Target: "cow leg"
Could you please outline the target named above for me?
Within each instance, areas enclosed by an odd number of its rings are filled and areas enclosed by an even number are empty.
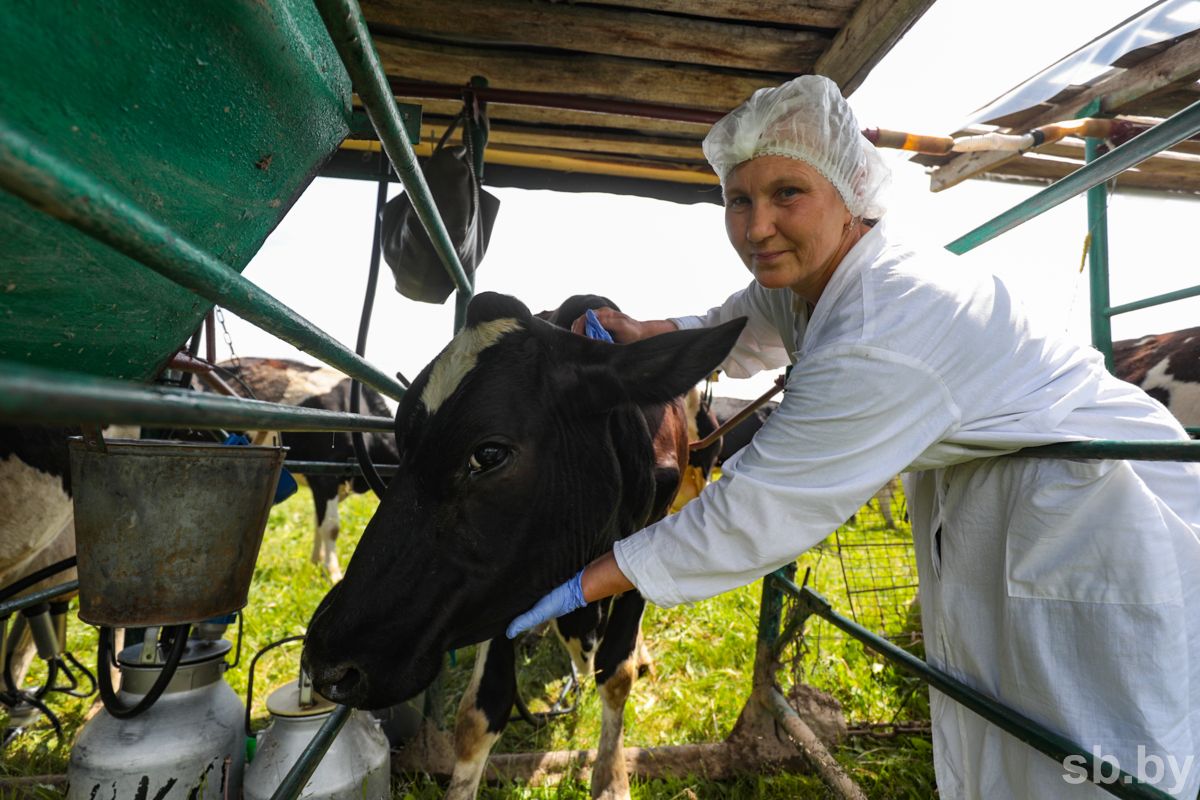
[[[645,601],[635,590],[619,596],[614,600],[604,635],[595,658],[596,678],[602,702],[602,727],[596,762],[592,770],[591,785],[591,796],[600,800],[630,800],[629,780],[623,753],[623,720],[625,704],[638,670],[638,647],[640,627]]]
[[[593,673],[603,606],[599,603],[592,603],[586,606],[554,620],[554,627],[561,642],[573,661],[577,676],[580,680]]]
[[[339,483],[336,479],[310,477],[309,481],[313,494],[317,521],[311,558],[314,564],[321,566],[333,582],[341,581],[342,575],[336,551],[336,542],[339,531],[339,515],[338,511]]]
[[[515,695],[515,659],[513,643],[504,636],[478,645],[472,678],[458,709],[454,738],[456,761],[445,800],[470,800],[475,797],[490,751],[507,723]]]

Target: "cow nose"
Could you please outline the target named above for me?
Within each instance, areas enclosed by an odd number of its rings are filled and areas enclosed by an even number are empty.
[[[354,706],[356,700],[365,697],[367,687],[367,683],[362,672],[354,665],[350,663],[343,663],[328,667],[318,676],[314,676],[314,683],[319,693],[328,699],[335,702]]]

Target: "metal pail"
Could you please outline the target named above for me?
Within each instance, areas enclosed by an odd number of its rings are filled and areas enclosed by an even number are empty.
[[[69,441],[79,580],[79,617],[90,624],[117,627],[181,624],[227,614],[244,606],[286,448],[121,440],[106,440],[106,453],[88,448],[79,438]]]

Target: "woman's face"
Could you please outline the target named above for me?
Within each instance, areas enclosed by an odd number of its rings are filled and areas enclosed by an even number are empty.
[[[761,156],[738,165],[727,177],[724,190],[726,227],[730,241],[757,282],[767,288],[789,288],[805,300],[815,304],[841,258],[853,243],[847,229],[852,217],[837,191],[827,179],[805,162],[779,156]]]

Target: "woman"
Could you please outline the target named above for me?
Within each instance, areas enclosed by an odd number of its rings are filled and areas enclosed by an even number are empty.
[[[755,580],[821,541],[897,473],[903,472],[917,554],[927,658],[931,663],[1173,794],[1195,798],[1200,776],[1195,760],[1200,731],[1200,468],[1182,463],[998,458],[1026,446],[1086,438],[1185,440],[1185,431],[1154,399],[1108,374],[1099,355],[1037,327],[993,276],[976,273],[940,255],[916,254],[895,243],[878,199],[887,173],[835,86],[824,78],[805,76],[755,95],[713,127],[703,148],[722,182],[729,239],[755,280],[703,317],[640,322],[606,309],[598,317],[619,343],[746,315],[750,323],[724,367],[735,378],[793,363],[784,400],[746,449],[724,467],[725,476],[679,513],[630,536],[515,621],[510,634],[609,595],[635,588],[660,606],[696,601]],[[941,798],[1064,798],[1108,796],[1082,779],[1080,766],[1058,764],[931,690],[936,772]]]

